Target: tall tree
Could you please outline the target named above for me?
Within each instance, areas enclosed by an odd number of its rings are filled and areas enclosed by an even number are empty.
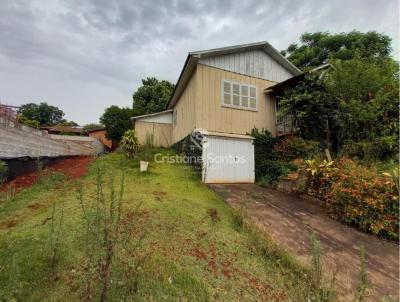
[[[87,132],[94,130],[103,129],[104,127],[104,125],[96,123],[90,123],[85,125],[84,124],[83,129],[86,133]]]
[[[25,119],[39,122],[41,126],[46,125],[54,125],[65,122],[63,118],[64,112],[57,107],[47,104],[47,102],[43,102],[39,104],[30,103],[23,105],[19,108],[18,113],[22,115]]]
[[[323,142],[325,146],[331,145],[331,138],[334,125],[334,120],[338,105],[334,98],[327,92],[323,78],[317,73],[312,73],[305,76],[305,79],[292,88],[285,89],[281,101],[282,115],[289,115],[293,116],[296,124],[298,126],[300,135],[307,139],[317,140]]]
[[[348,33],[333,34],[326,32],[304,33],[300,39],[300,44],[292,43],[287,49],[282,51],[282,54],[286,56],[291,62],[301,69],[306,70],[320,65],[333,59],[348,60],[355,58],[357,56],[363,58],[375,59],[388,58],[391,52],[391,39],[386,35],[372,31],[364,33],[357,31],[353,31]]]
[[[328,92],[335,100],[338,104],[338,111],[336,116],[336,120],[338,128],[338,137],[339,141],[345,141],[380,140],[384,137],[384,141],[396,144],[398,140],[398,123],[399,111],[398,106],[399,84],[399,64],[390,58],[381,60],[377,62],[357,57],[351,60],[345,61],[338,60],[334,62],[335,69],[332,70],[326,80],[326,87]]]
[[[130,119],[134,114],[133,110],[129,108],[121,108],[117,106],[113,105],[105,109],[105,113],[101,116],[100,121],[106,128],[106,135],[108,139],[116,140],[120,140],[125,131],[132,128],[131,120]]]
[[[322,78],[316,73],[307,74],[305,79],[293,87],[289,88],[284,91],[281,103],[283,114],[290,114],[294,115],[302,137],[319,140],[332,146],[337,150],[346,145],[356,142],[371,144],[379,147],[380,156],[389,156],[398,152],[399,127],[399,110],[398,106],[399,84],[399,67],[397,62],[389,58],[376,61],[364,58],[356,57],[350,60],[336,60],[332,62],[334,68]]]
[[[133,109],[136,115],[152,113],[162,111],[166,109],[166,106],[174,89],[174,85],[168,81],[162,80],[161,81],[153,77],[149,77],[146,79],[142,79],[142,84],[133,95]]]

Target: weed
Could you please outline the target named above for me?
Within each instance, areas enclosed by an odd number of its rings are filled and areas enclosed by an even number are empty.
[[[13,243],[9,243],[7,252],[4,256],[0,264],[0,273],[8,265],[8,271],[7,282],[5,286],[0,288],[0,301],[18,301],[17,297],[21,295],[20,294],[22,289],[22,284],[20,281],[20,274],[18,264],[17,262],[18,256],[13,250],[12,252]]]
[[[244,207],[243,206],[238,209],[236,209],[232,210],[232,220],[233,226],[235,230],[240,232],[244,230],[246,216]]]
[[[100,276],[98,287],[102,287],[99,293],[99,300],[103,302],[109,300],[110,292],[112,268],[115,261],[115,256],[121,253],[119,246],[132,239],[129,235],[132,228],[131,223],[134,223],[134,217],[130,217],[129,221],[122,221],[123,213],[123,202],[125,182],[124,174],[122,174],[118,191],[115,184],[115,176],[113,172],[109,173],[108,178],[108,195],[104,190],[105,181],[104,170],[99,167],[96,171],[96,191],[94,202],[85,201],[84,193],[82,185],[78,189],[77,196],[82,212],[82,217],[86,231],[85,238],[85,247],[86,258],[84,271],[85,271],[84,301],[93,301],[94,275],[98,271]],[[133,253],[137,249],[130,246],[129,253]],[[141,238],[137,242],[141,242]]]
[[[313,301],[323,302],[332,301],[334,298],[334,292],[333,292],[335,277],[337,272],[334,272],[333,276],[330,283],[330,286],[326,286],[323,281],[322,251],[320,242],[317,238],[316,234],[314,232],[310,237],[310,249],[311,259],[310,264],[312,284],[313,288],[309,290],[309,299]]]
[[[364,301],[368,293],[369,284],[368,279],[367,271],[366,270],[366,266],[365,253],[366,253],[365,249],[363,245],[361,245],[360,248],[360,277],[356,301],[360,302]]]
[[[214,224],[220,221],[220,217],[218,213],[217,209],[213,208],[209,208],[208,211],[208,213],[211,219]]]
[[[322,264],[321,259],[322,253],[321,249],[320,242],[317,238],[315,233],[313,233],[310,238],[311,246],[310,255],[311,253],[311,268],[312,276],[314,283],[317,288],[321,288],[320,287],[322,283]]]
[[[262,193],[258,192],[251,192],[251,197],[255,199],[261,200],[265,198],[264,197]]]
[[[385,296],[381,298],[380,302],[394,302],[396,301],[393,297],[385,295]]]
[[[64,202],[62,202],[61,205],[60,216],[58,220],[58,224],[57,225],[56,216],[56,203],[53,204],[52,214],[51,218],[50,231],[49,238],[50,236],[50,265],[54,268],[58,261],[59,261],[62,241],[61,241],[63,229],[64,211]]]

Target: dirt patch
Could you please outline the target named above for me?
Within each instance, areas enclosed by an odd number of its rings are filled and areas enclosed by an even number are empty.
[[[188,254],[198,260],[207,262],[206,263],[205,269],[211,273],[216,277],[220,276],[229,279],[240,280],[246,284],[250,285],[253,289],[257,291],[263,301],[273,300],[276,301],[287,301],[287,296],[284,292],[278,291],[274,291],[270,285],[250,273],[240,270],[234,263],[236,258],[236,254],[231,254],[230,256],[222,255],[217,249],[214,244],[210,244],[207,250],[202,249],[197,245],[191,249],[190,249]]]
[[[59,162],[51,166],[50,169],[52,171],[62,172],[70,178],[72,179],[76,179],[81,177],[85,175],[87,172],[89,165],[94,161],[94,157],[72,157],[74,158],[69,158]]]
[[[37,203],[35,203],[33,204],[28,205],[28,209],[29,208],[33,210],[36,210],[42,207],[43,206]]]
[[[11,228],[16,226],[18,223],[18,221],[14,219],[13,220],[7,221],[1,224],[0,227],[0,228],[5,229]]]
[[[165,197],[167,194],[166,192],[160,191],[153,191],[152,193],[155,197],[155,199],[162,202]]]
[[[29,187],[38,181],[41,174],[46,173],[53,171],[64,173],[68,178],[73,179],[79,178],[83,176],[87,173],[88,165],[95,159],[92,157],[75,157],[62,160],[50,166],[40,173],[37,171],[20,176],[0,187],[0,191],[6,191],[11,189],[16,190]]]

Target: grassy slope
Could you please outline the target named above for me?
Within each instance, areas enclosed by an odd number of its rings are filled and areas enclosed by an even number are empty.
[[[136,240],[134,235],[126,247],[119,247],[118,258],[113,263],[112,281],[110,293],[112,300],[172,301],[205,301],[209,300],[232,301],[236,300],[247,301],[302,301],[312,291],[309,279],[302,268],[287,256],[264,242],[260,243],[259,236],[247,228],[238,229],[233,210],[203,184],[184,165],[152,164],[149,173],[140,174],[137,161],[128,161],[119,154],[112,154],[95,161],[87,176],[82,179],[86,200],[93,199],[96,179],[95,170],[99,166],[118,175],[125,170],[125,182],[124,215],[129,214],[140,202],[140,227],[146,233],[136,253],[129,252]],[[86,260],[84,250],[82,212],[76,197],[77,181],[65,182],[59,174],[18,194],[13,200],[0,204],[0,295],[4,297],[15,297],[25,301],[65,301],[67,296],[70,301],[82,299],[84,290],[84,272],[82,268]],[[64,203],[64,219],[61,244],[62,256],[56,267],[52,269],[49,264],[50,244],[50,216],[55,202],[58,216]],[[210,208],[217,209],[219,221],[214,224],[208,212]],[[98,300],[98,285],[93,287],[94,302]],[[135,270],[128,269],[133,262]],[[9,227],[11,220],[15,226]]]

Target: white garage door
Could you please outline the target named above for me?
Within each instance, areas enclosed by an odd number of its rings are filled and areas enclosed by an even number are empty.
[[[254,148],[252,139],[248,139],[214,136],[205,136],[203,140],[203,151],[202,155],[203,159],[203,168],[202,174],[204,183],[254,183]]]

